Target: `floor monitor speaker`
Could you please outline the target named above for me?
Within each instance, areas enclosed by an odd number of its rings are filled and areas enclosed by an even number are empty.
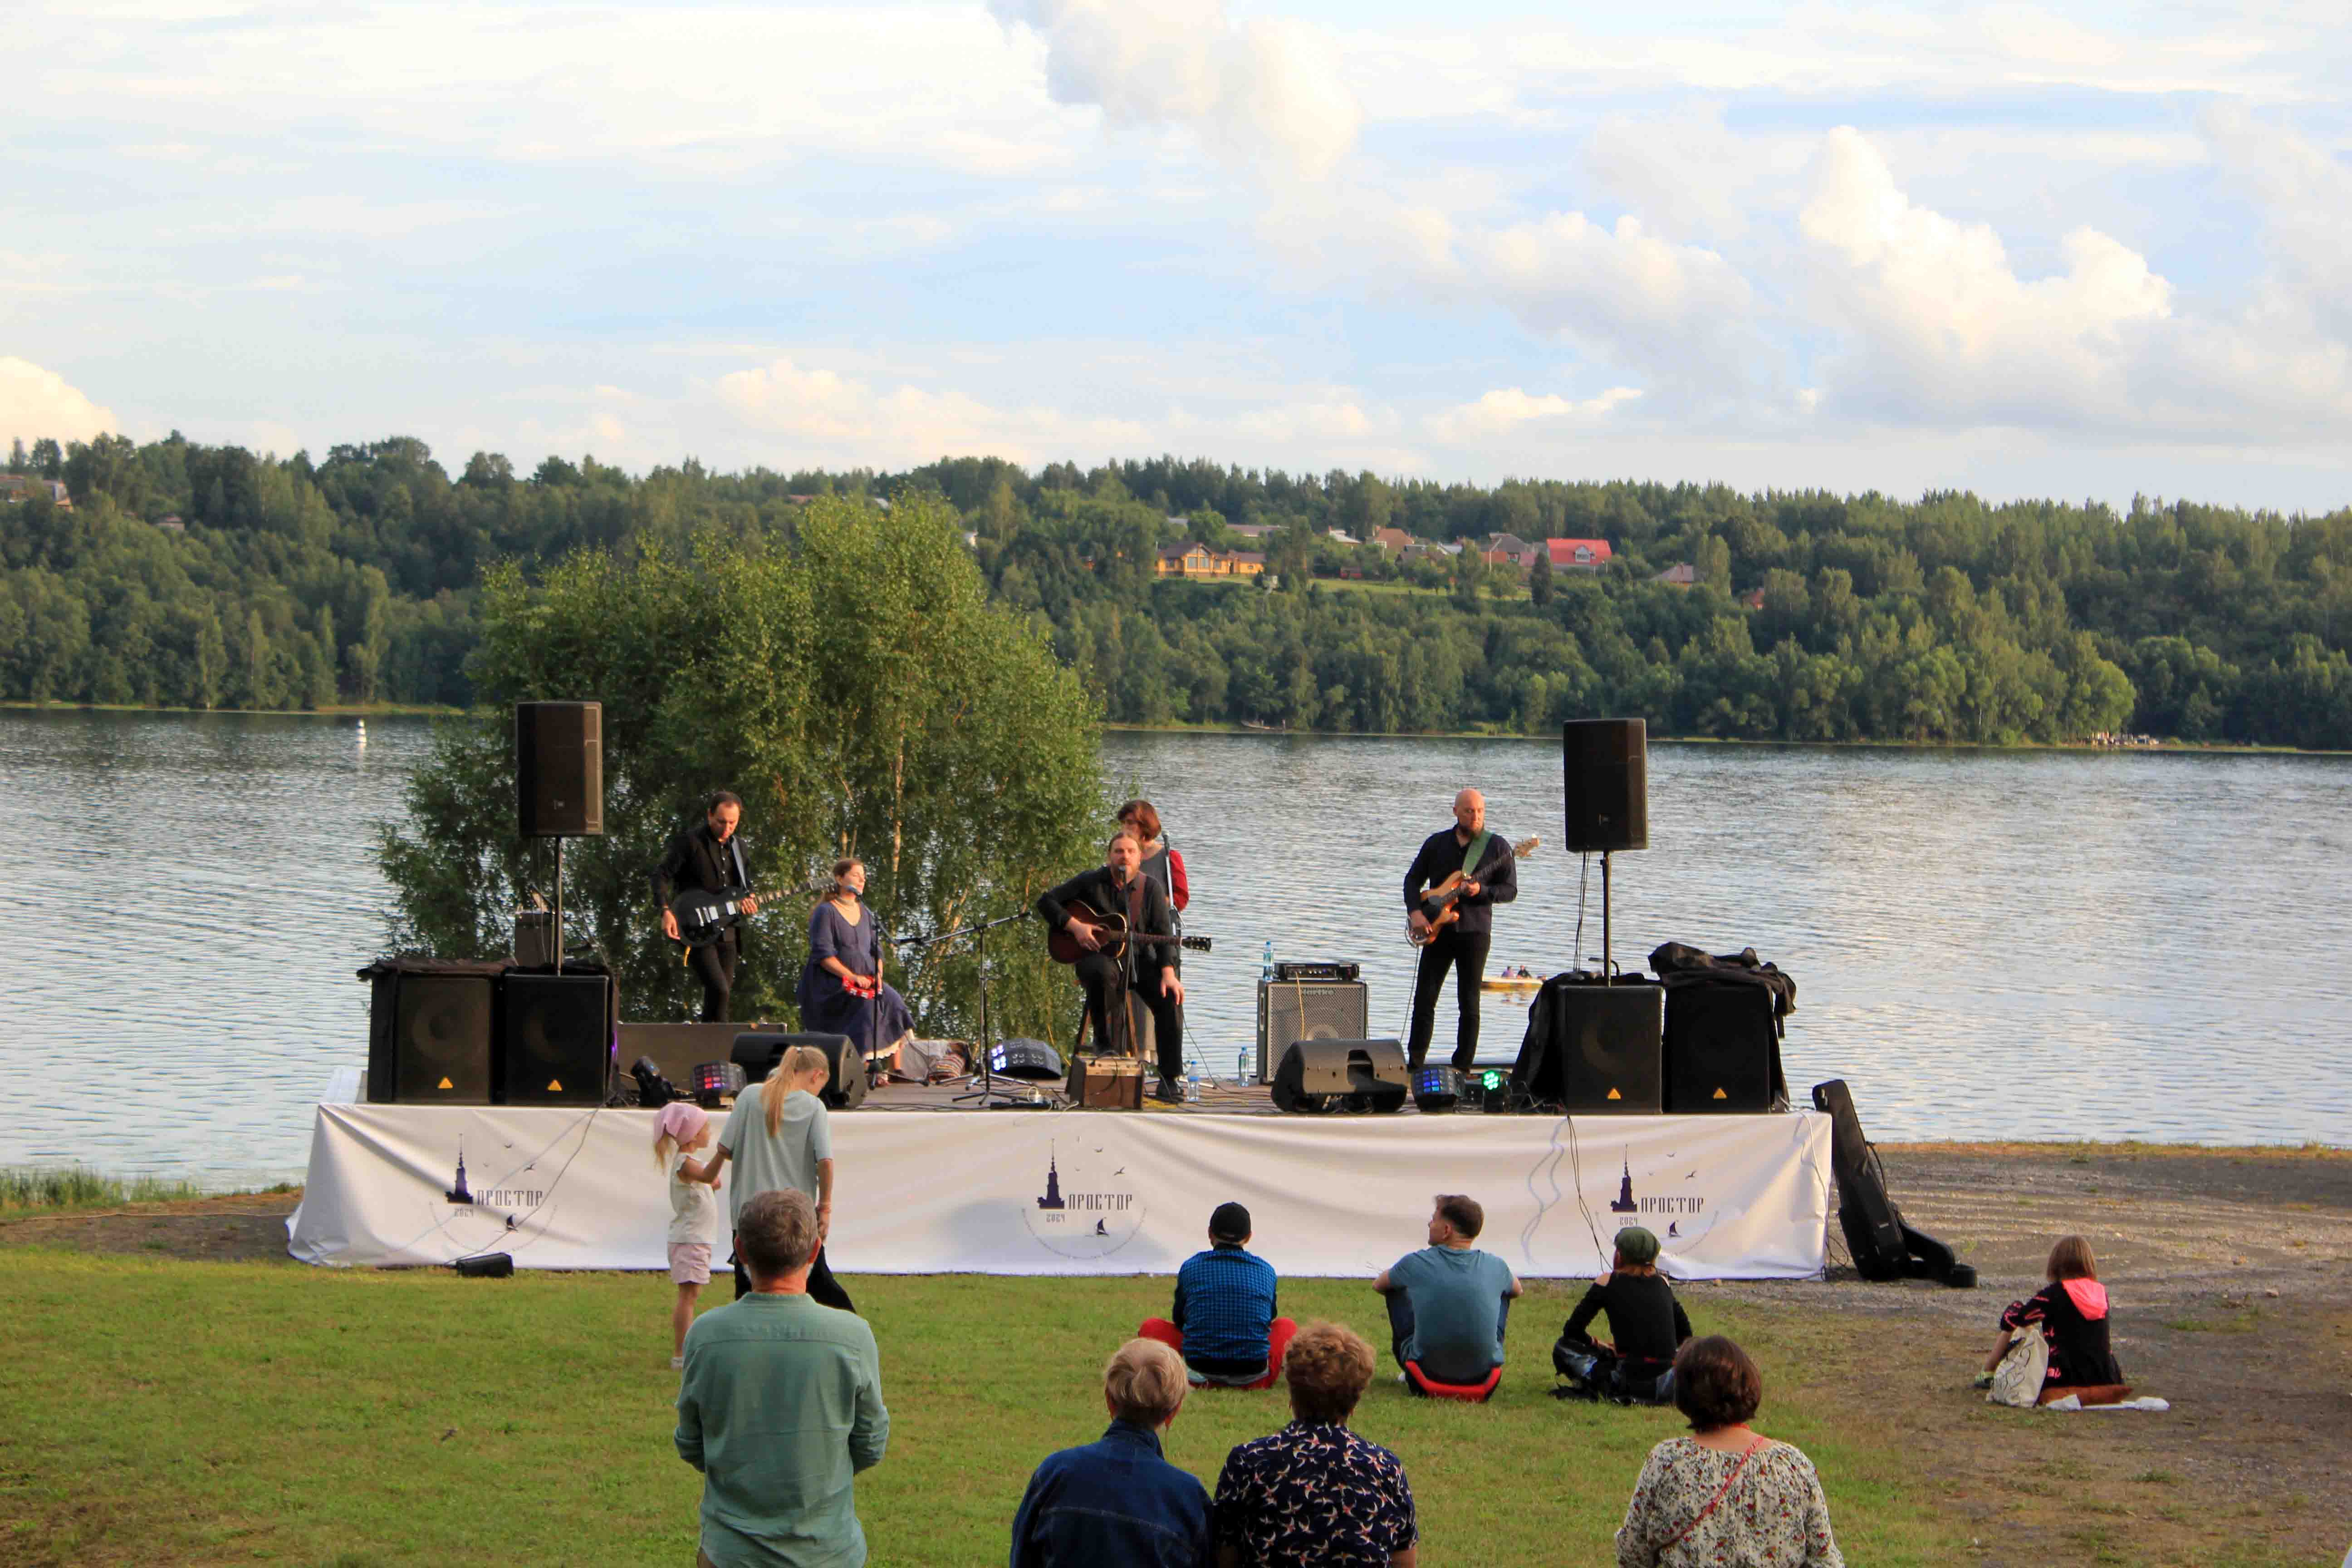
[[[1277,1108],[1286,1112],[1318,1113],[1330,1110],[1391,1112],[1401,1110],[1410,1092],[1403,1047],[1395,1039],[1295,1039],[1286,1048],[1271,1079],[1271,1095]]]
[[[525,837],[602,836],[603,832],[603,780],[600,704],[596,702],[543,701],[517,703],[515,710],[515,752],[519,833]]]
[[[1759,984],[1691,982],[1670,984],[1665,996],[1663,1069],[1664,1110],[1669,1113],[1761,1112],[1771,1109],[1775,1100],[1779,1041],[1772,993]]]
[[[866,1097],[868,1083],[859,1054],[848,1037],[836,1034],[790,1033],[749,1029],[736,1034],[729,1058],[743,1068],[748,1082],[761,1082],[791,1047],[811,1047],[824,1054],[830,1075],[820,1097],[830,1109],[856,1109]]]
[[[362,973],[373,981],[367,1095],[370,1101],[412,1104],[488,1105],[492,1100],[492,1058],[497,977],[502,964],[410,963],[373,965]]]
[[[1370,1024],[1368,986],[1360,981],[1260,981],[1258,987],[1257,1082],[1270,1082],[1274,1068],[1293,1041],[1330,1039],[1360,1040],[1366,1037]]]
[[[1622,980],[1602,986],[1596,977],[1566,973],[1547,981],[1530,1009],[1530,1025],[1512,1075],[1515,1086],[1538,1106],[1557,1105],[1570,1114],[1657,1114],[1663,1110],[1661,1076],[1664,988],[1652,982]]]
[[[496,1102],[511,1106],[601,1106],[607,1100],[614,1036],[612,979],[607,973],[539,973],[513,970],[499,982],[499,1025],[494,1089]]]
[[[1642,718],[1566,721],[1562,727],[1567,847],[1579,853],[1646,849],[1646,723]]]

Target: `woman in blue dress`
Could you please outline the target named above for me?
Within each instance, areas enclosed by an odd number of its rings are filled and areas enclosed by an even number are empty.
[[[877,921],[862,901],[866,872],[861,861],[845,858],[833,868],[836,891],[812,910],[808,954],[796,994],[804,1031],[845,1035],[869,1061],[877,1058],[895,1067],[900,1044],[912,1034],[911,1015],[900,994],[883,981],[882,941]]]

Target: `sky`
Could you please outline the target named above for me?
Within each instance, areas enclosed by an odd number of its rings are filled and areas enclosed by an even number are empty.
[[[1157,455],[1430,479],[1612,479],[2128,501],[2135,493],[2313,512],[2352,505],[2352,47],[2336,5],[1561,6],[1359,0],[864,0],[854,5],[307,0],[21,0],[10,8],[11,109],[0,123],[0,439],[168,433],[279,453],[411,434],[455,469],[476,449],[650,466],[900,468],[950,455],[996,454],[1027,464]]]

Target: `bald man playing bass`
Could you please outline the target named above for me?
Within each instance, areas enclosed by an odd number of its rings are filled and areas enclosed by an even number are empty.
[[[1410,1067],[1420,1069],[1431,1047],[1437,999],[1449,968],[1455,973],[1459,1016],[1453,1066],[1466,1071],[1475,1061],[1480,1028],[1479,998],[1484,966],[1491,944],[1492,905],[1514,901],[1517,896],[1515,858],[1504,837],[1486,831],[1484,795],[1466,787],[1454,799],[1454,826],[1426,839],[1404,878],[1403,891],[1409,923],[1417,941],[1427,936],[1433,919],[1423,900],[1431,889],[1458,871],[1465,873],[1454,920],[1442,923],[1422,950],[1413,1002],[1410,1049]]]

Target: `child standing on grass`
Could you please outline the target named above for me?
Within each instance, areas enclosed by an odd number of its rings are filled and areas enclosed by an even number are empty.
[[[675,1101],[664,1107],[657,1116],[654,1148],[657,1164],[665,1170],[672,1214],[667,1234],[670,1278],[677,1287],[672,1315],[673,1342],[672,1369],[681,1369],[684,1338],[694,1321],[699,1289],[709,1280],[712,1249],[718,1237],[717,1172],[693,1156],[711,1145],[715,1134],[706,1112],[688,1102]]]

